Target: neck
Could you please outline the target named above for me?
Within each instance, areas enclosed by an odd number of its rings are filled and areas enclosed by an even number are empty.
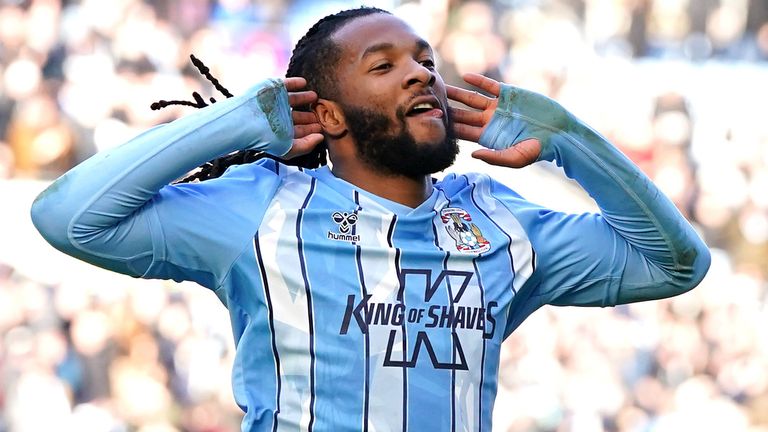
[[[430,176],[415,178],[380,173],[369,168],[363,164],[348,164],[334,165],[332,169],[334,175],[366,191],[378,196],[411,208],[416,208],[425,201],[432,194],[432,182]]]

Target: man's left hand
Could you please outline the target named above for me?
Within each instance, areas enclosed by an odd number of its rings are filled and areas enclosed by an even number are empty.
[[[459,102],[472,109],[451,107],[451,113],[454,123],[454,130],[458,138],[479,143],[482,134],[492,119],[498,105],[498,97],[501,91],[501,86],[499,82],[479,74],[469,73],[462,76],[465,82],[482,90],[491,95],[491,98],[476,91],[472,91],[453,86],[447,85],[447,95],[450,100]],[[503,150],[480,149],[472,153],[472,157],[482,160],[490,164],[515,168],[524,167],[536,161],[541,151],[541,143],[536,139],[527,139]]]

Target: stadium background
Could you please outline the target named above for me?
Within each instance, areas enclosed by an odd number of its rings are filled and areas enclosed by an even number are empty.
[[[703,234],[714,255],[710,273],[697,290],[671,300],[603,309],[545,308],[535,313],[505,344],[493,430],[571,432],[768,432],[768,149],[768,3],[764,0],[499,0],[492,2],[428,0],[406,2],[370,1],[410,21],[437,49],[441,74],[454,85],[462,72],[479,72],[550,95],[607,136],[647,172]],[[233,349],[226,311],[209,291],[193,285],[137,280],[105,272],[56,253],[34,232],[27,214],[32,198],[52,179],[96,151],[113,147],[148,127],[183,114],[185,109],[148,110],[157,99],[187,99],[193,90],[213,91],[189,66],[188,53],[199,55],[234,94],[262,78],[282,75],[294,42],[320,16],[358,3],[346,1],[230,0],[1,0],[0,5],[0,381],[0,431],[218,432],[238,430],[240,414],[232,399],[229,378]],[[466,158],[473,145],[465,143],[456,170],[488,170],[532,200],[563,210],[580,211],[594,208],[589,199],[550,165],[537,165],[520,171],[491,169]]]

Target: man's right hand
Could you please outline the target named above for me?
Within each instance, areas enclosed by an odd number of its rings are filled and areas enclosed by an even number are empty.
[[[292,146],[288,153],[282,157],[288,159],[306,154],[310,152],[319,144],[323,141],[324,137],[321,133],[321,126],[316,116],[313,112],[308,112],[292,110],[293,132],[294,136],[292,142]],[[307,84],[305,79],[300,77],[293,77],[284,79],[284,83],[287,91],[288,91],[289,103],[291,107],[305,106],[313,103],[317,101],[318,97],[314,91],[308,90],[304,90]]]

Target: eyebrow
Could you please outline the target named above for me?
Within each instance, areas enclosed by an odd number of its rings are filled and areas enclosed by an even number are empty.
[[[377,43],[366,48],[361,57],[361,59],[365,59],[366,57],[376,53],[382,51],[390,50],[395,48],[394,44],[387,42]],[[422,51],[427,50],[432,51],[429,43],[423,39],[420,38],[415,41],[415,46],[418,51]]]

